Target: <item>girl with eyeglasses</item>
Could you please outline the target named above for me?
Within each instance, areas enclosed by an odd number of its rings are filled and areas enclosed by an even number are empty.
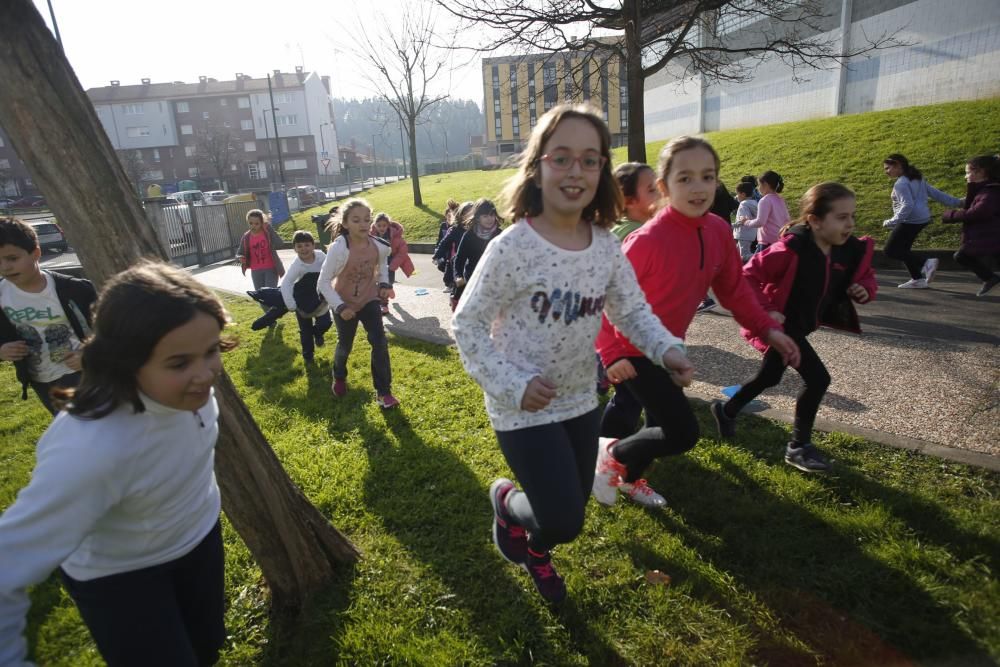
[[[489,243],[459,302],[452,325],[463,364],[485,392],[486,408],[504,456],[522,487],[503,477],[493,482],[489,492],[494,511],[493,540],[502,557],[524,568],[545,600],[559,603],[566,595],[566,585],[551,564],[550,551],[557,544],[571,542],[581,533],[597,455],[600,414],[595,387],[597,377],[592,350],[604,310],[656,366],[670,369],[677,384],[689,384],[694,373],[681,344],[653,315],[611,231],[622,210],[622,193],[610,170],[610,133],[601,118],[587,106],[559,105],[540,118],[520,158],[519,170],[507,184],[502,197],[514,223]]]

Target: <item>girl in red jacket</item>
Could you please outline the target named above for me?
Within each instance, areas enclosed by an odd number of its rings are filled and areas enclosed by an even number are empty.
[[[408,245],[403,237],[404,229],[401,224],[392,220],[387,213],[381,212],[376,217],[372,229],[372,235],[382,239],[390,245],[390,254],[388,258],[389,280],[390,286],[395,284],[395,272],[398,268],[408,277],[414,273],[414,265],[408,253]],[[381,312],[383,316],[389,313],[388,304],[389,296],[395,296],[391,289],[381,301]]]
[[[680,137],[668,143],[660,154],[657,187],[670,204],[624,240],[621,249],[631,264],[653,312],[668,330],[683,338],[710,286],[723,306],[732,312],[736,320],[778,349],[783,360],[793,366],[799,362],[796,345],[759,305],[742,277],[740,256],[728,222],[709,212],[717,186],[719,156],[707,141],[693,137]],[[615,502],[619,490],[639,504],[654,507],[664,506],[665,498],[651,489],[641,475],[656,458],[680,454],[693,447],[699,436],[697,421],[681,388],[673,382],[668,371],[648,361],[626,336],[605,320],[595,344],[612,382],[623,383],[660,427],[645,428],[621,440],[602,441],[592,490],[596,500],[609,506]]]
[[[826,472],[830,466],[810,441],[815,415],[830,383],[829,373],[805,337],[822,325],[861,333],[853,302],[866,303],[875,297],[877,285],[871,265],[874,243],[870,237],[853,237],[856,204],[854,192],[841,184],[828,182],[811,187],[800,201],[800,218],[785,228],[779,241],[763,253],[755,254],[742,270],[762,305],[773,318],[783,322],[785,332],[795,340],[801,353],[801,361],[797,368],[806,386],[797,398],[792,438],[786,445],[785,462],[805,472]],[[743,407],[765,390],[779,383],[786,365],[782,358],[752,331],[742,328],[741,334],[764,354],[761,370],[726,403],[714,401],[711,408],[722,436],[735,435],[736,416]]]
[[[962,244],[953,257],[959,263],[973,272],[984,281],[976,296],[984,296],[1000,283],[1000,276],[989,268],[984,258],[991,256],[1000,262],[1000,155],[973,157],[966,165],[967,194],[962,207],[943,214],[943,222],[948,223],[962,222]]]

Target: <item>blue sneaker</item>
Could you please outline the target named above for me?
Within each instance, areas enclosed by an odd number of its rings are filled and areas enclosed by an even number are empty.
[[[808,443],[794,448],[791,442],[786,445],[785,463],[805,472],[816,473],[824,473],[829,471],[830,465],[826,460],[818,451],[812,443]]]
[[[492,529],[493,542],[503,558],[517,565],[522,565],[526,562],[528,555],[527,534],[524,528],[512,521],[504,505],[507,494],[515,488],[511,480],[504,478],[499,478],[492,483],[489,493],[494,512],[494,517]]]

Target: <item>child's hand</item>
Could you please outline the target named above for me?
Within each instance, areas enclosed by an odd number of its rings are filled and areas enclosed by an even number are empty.
[[[541,376],[536,376],[529,383],[522,398],[521,407],[524,411],[534,412],[545,408],[557,394],[555,384],[549,380]]]
[[[780,312],[776,311],[768,311],[768,315],[775,321],[780,324],[784,324],[786,319],[784,315]]]
[[[867,290],[859,284],[855,283],[850,286],[847,290],[847,294],[853,299],[859,303],[864,303],[869,302],[870,296]]]
[[[785,364],[794,368],[798,367],[800,363],[800,351],[794,340],[782,332],[776,329],[770,329],[765,341],[780,354]]]
[[[637,374],[634,367],[628,359],[620,359],[606,369],[606,374],[609,380],[614,384],[618,384],[626,380],[635,378]]]
[[[354,310],[348,307],[346,307],[341,310],[339,314],[340,318],[346,321],[354,318],[356,314]]]
[[[82,352],[78,350],[75,350],[70,352],[64,357],[63,362],[69,369],[75,372],[81,370],[82,366]]]
[[[680,387],[686,387],[690,385],[693,379],[694,371],[694,367],[684,352],[680,349],[676,347],[671,347],[663,356],[663,365],[668,371],[674,384]]]
[[[456,276],[455,281],[456,286],[461,287],[462,287],[466,284],[466,280],[462,277],[457,277]]]
[[[7,361],[18,361],[28,356],[30,350],[26,342],[22,341],[9,342],[0,346],[0,359]]]

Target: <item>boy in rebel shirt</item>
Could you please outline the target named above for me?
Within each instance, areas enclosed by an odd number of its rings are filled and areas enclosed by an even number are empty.
[[[57,412],[48,392],[54,387],[75,387],[81,378],[81,356],[79,349],[91,332],[91,308],[96,298],[96,292],[90,281],[41,270],[39,264],[41,252],[35,231],[22,221],[11,218],[0,219],[0,308],[0,359],[14,363],[18,380],[22,388],[22,399],[26,399],[29,384],[52,415]]]

